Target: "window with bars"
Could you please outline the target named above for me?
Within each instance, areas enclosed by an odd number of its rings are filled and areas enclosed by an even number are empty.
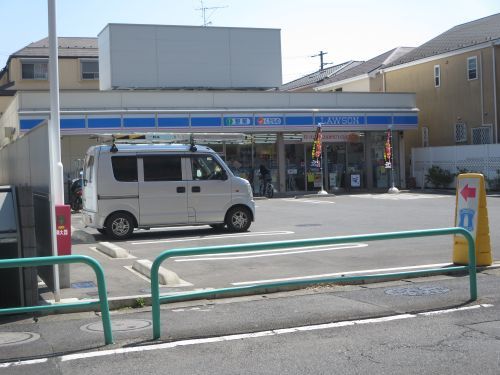
[[[480,126],[482,127],[473,128],[472,131],[472,144],[490,144],[491,142],[492,136],[492,127],[490,126]]]
[[[38,61],[29,60],[21,62],[22,66],[22,79],[31,80],[48,80],[48,63],[46,60],[42,60]]]
[[[422,127],[422,147],[429,147],[429,131],[428,127]]]
[[[459,143],[460,142],[466,142],[467,140],[467,128],[465,123],[456,123],[455,126],[455,142]]]
[[[80,61],[81,67],[81,76],[82,80],[95,80],[99,79],[99,73],[98,60],[82,60]]]

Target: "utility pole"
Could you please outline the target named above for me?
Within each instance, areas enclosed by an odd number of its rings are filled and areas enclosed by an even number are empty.
[[[226,8],[229,6],[210,7],[205,7],[204,4],[203,0],[200,0],[201,6],[202,7],[195,10],[200,10],[202,13],[203,22],[203,26],[208,26],[213,23],[211,21],[207,21],[207,10],[213,10],[213,11],[208,17],[208,18],[218,9]]]
[[[321,51],[317,54],[309,57],[320,57],[320,70],[323,70],[325,65],[330,65],[333,63],[325,63],[322,57],[328,53],[326,52]]]

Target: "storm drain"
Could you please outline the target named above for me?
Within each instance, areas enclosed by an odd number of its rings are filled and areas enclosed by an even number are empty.
[[[24,344],[38,340],[41,336],[39,334],[30,332],[0,332],[0,347],[4,346]]]
[[[113,332],[122,332],[137,331],[147,329],[152,325],[152,321],[146,320],[135,319],[117,320],[113,319],[111,324]],[[85,325],[80,328],[82,331],[91,332],[97,332],[102,333],[103,329],[102,322],[96,322]]]
[[[444,287],[434,286],[420,286],[418,287],[405,287],[386,289],[385,292],[386,294],[396,296],[426,296],[439,294],[443,294],[448,293],[450,289]]]

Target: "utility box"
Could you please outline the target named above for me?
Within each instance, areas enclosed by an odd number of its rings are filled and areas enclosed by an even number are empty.
[[[99,78],[101,90],[124,89],[150,89],[154,88],[167,89],[179,89],[183,88],[198,89],[214,88],[223,89],[266,89],[278,87],[282,84],[280,29],[272,29],[154,25],[120,24],[109,24],[98,34],[99,58]]]

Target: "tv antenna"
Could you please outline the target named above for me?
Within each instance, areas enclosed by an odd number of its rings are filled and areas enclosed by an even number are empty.
[[[208,21],[217,9],[227,8],[228,6],[207,7],[204,4],[203,0],[200,0],[201,6],[201,8],[195,9],[202,12],[203,24],[202,26],[208,26],[212,24],[212,22]],[[207,17],[207,11],[211,11],[210,14],[209,13]]]
[[[317,54],[309,57],[320,57],[320,70],[323,70],[325,65],[332,65],[333,63],[324,62],[323,57],[323,56],[327,54],[327,52],[325,52],[321,51]]]

